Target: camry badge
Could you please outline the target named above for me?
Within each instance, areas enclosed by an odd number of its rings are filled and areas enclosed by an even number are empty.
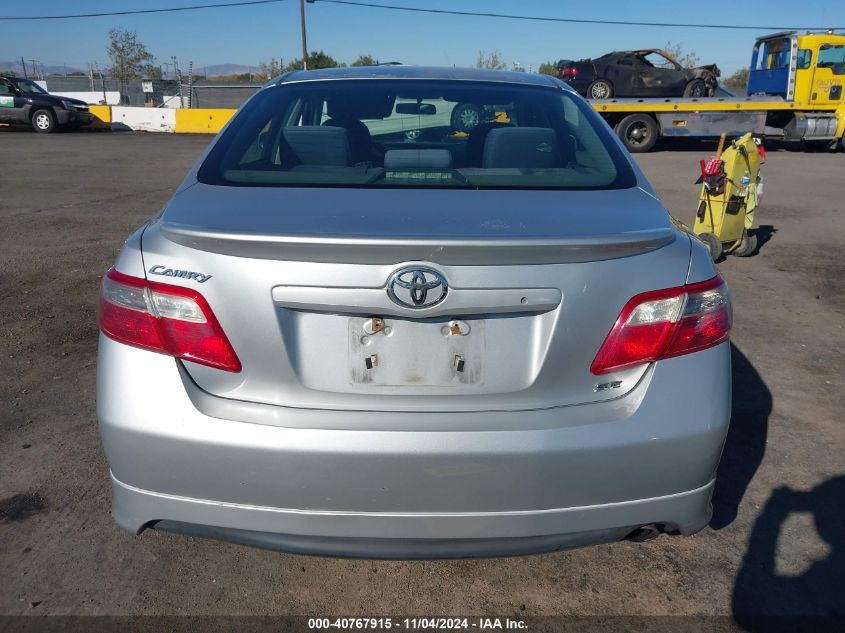
[[[150,268],[148,272],[153,275],[157,275],[194,280],[199,283],[203,283],[209,280],[213,276],[206,274],[185,270],[173,269],[160,265],[155,265]]]

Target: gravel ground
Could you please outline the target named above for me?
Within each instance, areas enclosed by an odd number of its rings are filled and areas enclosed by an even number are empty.
[[[37,135],[24,130],[0,129],[0,540],[0,614],[107,614],[111,615],[324,614],[671,615],[729,616],[843,613],[845,579],[845,426],[842,413],[845,375],[845,154],[805,153],[783,149],[769,153],[764,204],[758,213],[761,252],[750,259],[728,258],[718,266],[731,285],[735,303],[733,421],[717,486],[712,526],[690,538],[663,537],[646,544],[623,543],[522,558],[420,562],[379,562],[295,556],[150,531],[139,537],[120,530],[111,520],[108,470],[96,429],[94,404],[96,343],[95,304],[99,279],[132,229],[161,207],[209,137],[105,133]],[[671,212],[691,222],[696,204],[698,163],[713,147],[694,145],[637,157]]]

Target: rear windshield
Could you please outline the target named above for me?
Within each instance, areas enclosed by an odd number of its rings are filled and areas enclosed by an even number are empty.
[[[582,99],[560,89],[475,82],[383,79],[379,80],[340,80],[284,84],[262,90],[242,108],[213,148],[197,174],[201,183],[235,186],[467,188],[478,189],[612,189],[636,186],[636,176],[605,125]]]

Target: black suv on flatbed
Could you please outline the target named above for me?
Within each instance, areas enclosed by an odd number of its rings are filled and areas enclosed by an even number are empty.
[[[89,124],[93,121],[93,115],[89,112],[88,105],[82,100],[52,95],[31,80],[14,77],[0,76],[0,122],[31,125],[36,132],[47,133],[55,131],[59,126],[76,127]]]

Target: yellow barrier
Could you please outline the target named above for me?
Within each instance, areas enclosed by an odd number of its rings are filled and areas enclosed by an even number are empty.
[[[111,123],[111,106],[91,105],[89,108],[90,113],[94,115],[99,121],[94,121],[93,125],[96,126],[103,124],[107,125]]]
[[[217,134],[233,115],[237,111],[234,109],[176,109],[176,133],[208,133]]]

